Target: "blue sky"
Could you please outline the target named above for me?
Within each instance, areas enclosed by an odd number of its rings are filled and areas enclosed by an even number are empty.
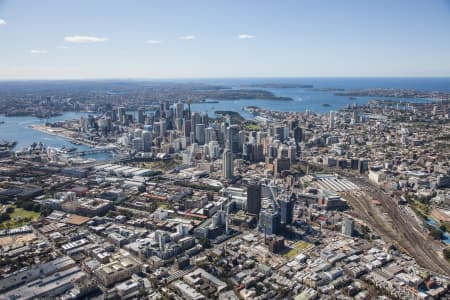
[[[0,79],[131,78],[252,77],[307,77],[450,76],[450,0],[274,0],[198,0],[124,1],[106,0],[0,0]]]

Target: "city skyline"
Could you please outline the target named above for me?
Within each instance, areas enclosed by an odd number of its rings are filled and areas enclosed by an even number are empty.
[[[325,1],[286,1],[281,4],[269,1],[251,1],[232,5],[224,0],[210,4],[206,1],[181,2],[177,1],[135,1],[134,6],[112,1],[94,1],[61,2],[51,0],[32,3],[20,1],[0,1],[0,40],[4,46],[0,49],[0,80],[19,79],[57,79],[162,78],[296,77],[450,77],[450,42],[448,38],[450,25],[450,3],[446,1],[425,2],[421,1],[347,1],[329,4]]]
[[[306,299],[450,299],[450,0],[340,0],[266,0],[224,1],[141,0],[129,1],[99,0],[53,1],[0,0],[0,275],[0,299],[149,299],[185,300]]]

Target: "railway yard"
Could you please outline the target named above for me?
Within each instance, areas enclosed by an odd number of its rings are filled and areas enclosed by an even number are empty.
[[[428,235],[427,230],[414,213],[406,206],[398,205],[391,196],[383,192],[377,187],[372,184],[365,178],[353,176],[349,179],[359,186],[361,190],[353,190],[340,192],[341,196],[348,201],[351,208],[350,214],[359,219],[362,220],[387,242],[391,243],[399,249],[414,257],[418,264],[435,272],[447,274],[450,274],[450,265],[446,259],[442,256],[442,246],[439,242],[434,240]],[[373,202],[374,198],[378,200],[381,205],[375,205]]]

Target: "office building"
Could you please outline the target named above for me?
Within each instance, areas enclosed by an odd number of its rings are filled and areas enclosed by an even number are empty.
[[[125,107],[119,107],[117,110],[118,119],[122,125],[123,124],[126,122],[126,112]]]
[[[195,129],[195,136],[196,142],[200,145],[204,145],[205,143],[205,125],[200,123],[201,124],[196,124]]]
[[[182,130],[184,136],[186,137],[190,137],[191,129],[191,120],[183,119]]]
[[[275,127],[274,137],[280,140],[281,141],[285,141],[287,139],[289,130],[287,127],[283,126],[279,126]]]
[[[100,283],[108,287],[115,283],[122,281],[129,278],[140,270],[141,265],[130,256],[122,256],[117,259],[110,262],[110,263],[103,265],[94,272],[95,275]]]
[[[248,186],[247,191],[247,212],[254,215],[259,216],[259,215],[261,208],[261,184],[257,183],[253,183]]]
[[[232,179],[233,177],[233,163],[232,154],[230,150],[229,149],[225,149],[223,153],[223,158],[222,156],[223,164],[223,175],[225,179]]]
[[[143,108],[138,108],[138,123],[143,124],[145,123],[145,109]]]
[[[329,114],[329,128],[333,128],[334,126],[335,113],[334,111],[330,111]]]
[[[211,160],[215,160],[215,159],[219,158],[220,154],[220,147],[218,142],[216,141],[210,141],[208,144],[208,151],[209,157]]]
[[[362,174],[363,173],[367,172],[369,169],[369,161],[366,159],[360,159],[358,165],[359,172]]]
[[[205,144],[207,144],[212,141],[217,141],[217,137],[215,129],[211,127],[209,127],[205,129]]]
[[[201,117],[200,113],[196,112],[193,112],[191,116],[191,132],[195,133],[193,134],[195,135],[196,124],[201,124]]]
[[[137,137],[132,140],[133,148],[136,152],[140,152],[143,151],[144,147],[143,149],[143,143],[141,138],[139,137]]]
[[[165,119],[161,119],[159,123],[160,123],[160,136],[164,137],[166,134],[167,124]]]
[[[347,218],[343,221],[342,226],[342,228],[341,233],[349,236],[353,236],[354,226],[354,221],[351,219]]]
[[[184,104],[180,102],[178,102],[175,107],[175,115],[177,119],[181,119],[183,118],[184,108]]]
[[[226,141],[226,148],[230,149],[230,151],[234,154],[240,153],[241,151],[240,141],[239,136],[239,126],[237,125],[232,125],[227,128]]]
[[[296,143],[298,143],[302,142],[303,138],[303,129],[299,127],[296,127],[293,131],[294,139]]]
[[[281,223],[284,225],[288,225],[292,224],[293,220],[293,215],[295,200],[295,198],[285,198],[287,199],[283,199],[280,201],[281,211]]]
[[[149,131],[145,130],[143,131],[142,132],[142,141],[143,151],[146,152],[151,152],[152,142],[152,133]]]
[[[297,159],[296,154],[296,150],[297,150],[295,146],[291,145],[288,148],[288,157],[290,161],[291,164],[294,164],[295,163]]]
[[[280,213],[271,209],[265,209],[267,210],[262,210],[259,215],[259,224],[258,226],[260,231],[263,232],[268,235],[277,234],[279,230],[281,221],[280,214]]]

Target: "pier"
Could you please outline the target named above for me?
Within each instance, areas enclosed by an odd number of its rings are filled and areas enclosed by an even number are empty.
[[[91,149],[82,151],[78,151],[65,154],[67,158],[68,157],[75,157],[88,155],[93,154],[102,153],[113,152],[117,152],[117,148],[113,147],[107,147],[109,148]]]

